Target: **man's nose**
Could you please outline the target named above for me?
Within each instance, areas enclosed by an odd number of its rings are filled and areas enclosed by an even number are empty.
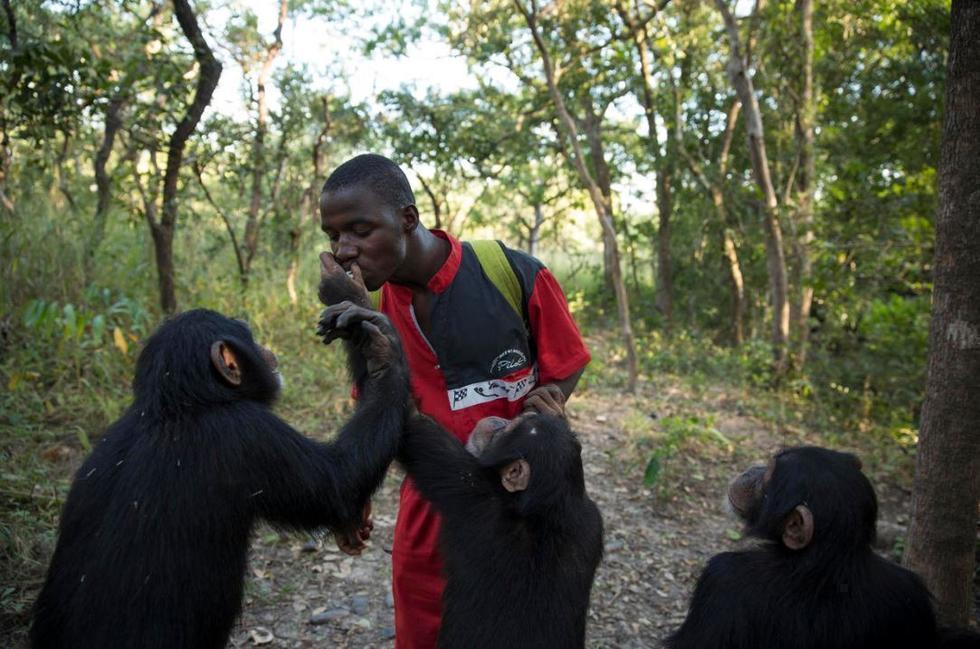
[[[348,262],[356,258],[358,254],[358,249],[350,240],[345,237],[341,237],[336,246],[334,251],[334,255],[338,262],[343,265]]]

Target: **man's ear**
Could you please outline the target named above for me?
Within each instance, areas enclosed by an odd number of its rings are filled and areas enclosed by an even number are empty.
[[[404,232],[407,233],[413,232],[418,227],[420,220],[419,213],[417,207],[413,204],[409,204],[402,209],[402,227]]]
[[[782,539],[783,544],[788,548],[794,550],[800,550],[808,546],[812,540],[814,532],[814,522],[812,513],[806,505],[798,505],[788,516],[784,524]]]
[[[216,341],[211,348],[211,360],[213,365],[223,380],[233,387],[237,387],[241,385],[242,379],[241,368],[235,355],[230,346],[224,341]]]
[[[502,485],[507,491],[512,493],[526,490],[529,484],[531,471],[529,463],[525,459],[520,459],[511,462],[500,469],[501,479]]]

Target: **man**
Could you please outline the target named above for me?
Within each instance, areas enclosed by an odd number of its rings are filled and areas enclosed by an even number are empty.
[[[321,253],[321,273],[348,272],[370,291],[381,289],[380,308],[398,329],[409,364],[413,396],[419,411],[433,418],[464,442],[478,421],[491,415],[510,419],[529,409],[563,417],[565,404],[590,358],[554,276],[535,259],[517,251],[503,250],[508,266],[521,288],[520,313],[489,277],[472,247],[440,231],[423,227],[409,182],[397,165],[381,155],[365,154],[349,160],[335,170],[324,184],[320,204],[322,228],[330,240],[332,253]],[[443,583],[437,545],[439,518],[408,479],[403,483],[392,551],[397,649],[435,648],[439,626]],[[337,540],[341,549],[356,555],[362,548],[372,526],[367,519],[359,535]]]

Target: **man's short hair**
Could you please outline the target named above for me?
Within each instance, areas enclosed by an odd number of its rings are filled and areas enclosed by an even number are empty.
[[[374,193],[387,204],[396,209],[400,209],[415,204],[415,198],[408,179],[398,165],[386,157],[376,154],[361,154],[343,163],[333,171],[324,184],[321,193],[334,192],[353,187],[360,187],[368,189]]]

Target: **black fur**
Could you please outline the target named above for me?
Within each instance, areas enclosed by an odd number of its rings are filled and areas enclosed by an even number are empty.
[[[747,533],[768,542],[756,549],[719,554],[711,559],[699,579],[684,624],[665,644],[672,649],[861,649],[930,648],[937,645],[937,632],[930,595],[919,578],[911,572],[876,555],[872,550],[878,508],[875,493],[855,456],[815,447],[799,447],[777,454],[772,475],[756,507],[748,514]],[[814,534],[811,543],[800,551],[789,550],[781,543],[782,525],[789,513],[803,503],[813,512]]]
[[[457,440],[429,418],[413,417],[404,433],[399,458],[424,496],[431,501],[442,516],[441,539],[447,582],[443,597],[443,615],[438,644],[442,649],[525,648],[571,649],[584,647],[586,618],[593,576],[601,559],[603,530],[600,512],[585,490],[580,444],[563,420],[538,414],[524,421],[511,433],[498,438],[477,458],[469,454]],[[510,494],[502,487],[498,468],[522,457],[531,465],[531,482],[527,490]]]
[[[399,354],[384,375],[366,381],[355,413],[330,445],[309,441],[270,411],[279,385],[245,324],[206,310],[195,310],[169,320],[150,338],[137,363],[133,404],[109,429],[78,471],[62,513],[58,543],[34,613],[31,641],[34,648],[223,648],[240,609],[250,532],[259,517],[284,527],[350,530],[360,525],[363,506],[381,481],[396,449],[408,395],[407,371]],[[210,347],[215,340],[226,340],[242,364],[243,384],[236,389],[223,382],[210,362]]]

